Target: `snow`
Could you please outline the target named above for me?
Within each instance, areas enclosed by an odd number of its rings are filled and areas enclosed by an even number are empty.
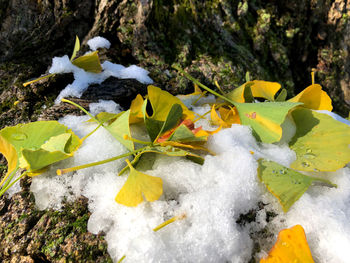
[[[87,43],[91,50],[95,51],[99,48],[104,48],[109,49],[111,45],[111,43],[106,39],[102,37],[98,36],[88,40],[88,42]]]
[[[148,76],[149,72],[143,68],[133,65],[126,67],[122,65],[113,63],[109,61],[106,61],[101,64],[102,68],[102,73],[94,73],[88,72],[72,64],[72,63],[67,55],[60,57],[54,57],[52,60],[52,64],[49,70],[49,73],[54,74],[73,73],[74,77],[73,83],[69,84],[63,89],[55,100],[55,104],[59,104],[62,98],[71,96],[80,98],[86,89],[92,84],[101,84],[105,80],[111,76],[122,79],[135,79],[144,84],[152,84],[153,80]],[[99,37],[95,37],[87,42],[92,50],[99,47],[107,47],[108,40]]]
[[[348,220],[350,213],[350,168],[345,168],[333,173],[324,173],[325,177],[338,184],[339,188],[330,188],[313,186],[297,201],[288,213],[284,214],[277,201],[257,179],[257,159],[262,158],[273,160],[287,166],[295,160],[295,153],[285,144],[278,145],[257,143],[248,126],[234,125],[208,138],[208,148],[217,154],[205,156],[205,163],[201,166],[183,158],[158,157],[151,170],[142,172],[162,178],[164,193],[160,200],[151,203],[145,202],[136,207],[125,207],[115,202],[114,198],[126,180],[127,175],[117,176],[118,171],[127,164],[122,160],[60,176],[55,175],[55,169],[79,165],[105,159],[125,153],[126,149],[105,130],[101,128],[85,141],[74,157],[54,165],[50,170],[41,176],[34,177],[31,187],[39,209],[61,209],[64,198],[71,201],[83,194],[89,199],[90,218],[88,222],[88,231],[96,234],[103,231],[108,244],[108,250],[115,263],[125,254],[125,262],[249,262],[254,245],[249,233],[257,233],[268,226],[274,237],[266,238],[260,256],[267,254],[281,229],[299,224],[304,227],[314,259],[321,263],[346,263],[350,255],[350,227]],[[69,127],[81,137],[93,130],[97,125],[86,122],[88,117],[67,116],[59,121]],[[257,213],[257,221],[241,226],[236,222],[240,215],[257,208],[260,201],[267,205]],[[107,101],[90,105],[90,110],[95,114],[103,110],[119,112],[118,104]],[[174,222],[156,232],[152,229],[172,217],[185,214],[185,218]],[[209,105],[192,107],[199,115],[211,109]],[[271,222],[267,222],[266,215],[268,211],[275,211],[278,215]],[[207,129],[214,129],[207,120],[203,119],[197,123]]]

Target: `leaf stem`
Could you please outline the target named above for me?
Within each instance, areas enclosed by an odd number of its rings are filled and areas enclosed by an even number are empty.
[[[55,73],[51,74],[48,74],[41,76],[40,77],[30,81],[23,83],[24,88],[25,87],[31,84],[46,78],[48,78],[55,75]]]
[[[181,220],[185,218],[186,216],[186,214],[181,214],[183,215],[175,216],[164,222],[159,225],[152,230],[155,232],[156,232],[161,229],[177,220]]]
[[[5,183],[6,184],[2,187],[6,187],[7,186],[9,181],[11,181],[14,175],[14,173],[15,175],[18,169],[19,169],[18,164],[15,169],[9,174],[6,174],[5,176],[0,183],[0,187],[1,186]]]
[[[149,146],[146,146],[130,152],[120,155],[107,159],[100,161],[95,162],[83,165],[73,167],[64,169],[57,169],[56,173],[58,174],[56,175],[61,175],[70,172],[95,166],[100,165],[117,160],[131,155],[135,154],[144,150]]]
[[[123,136],[124,141],[125,140],[129,140],[133,142],[145,145],[150,145],[148,146],[152,145],[152,142],[149,142],[140,140],[133,138],[126,134]]]
[[[118,261],[117,263],[121,263],[126,257],[126,255],[123,255]]]
[[[102,123],[100,123],[95,129],[86,135],[81,139],[81,142],[83,142],[90,136],[98,130],[102,125]]]
[[[27,175],[27,171],[24,172],[17,178],[7,186],[5,186],[1,189],[0,193],[0,197],[10,188],[18,181],[26,175]]]
[[[187,73],[182,69],[179,67],[175,65],[172,66],[172,67],[177,70],[194,83],[216,96],[223,99],[224,100],[236,106],[237,103],[218,93],[206,86],[201,83],[196,79],[191,76],[191,75]]]
[[[63,99],[65,98],[61,99],[62,102],[65,102],[77,107],[78,108],[83,111],[83,112],[89,116],[95,121],[100,124],[102,123],[96,119],[93,115],[83,108],[83,107],[76,103],[67,99]]]

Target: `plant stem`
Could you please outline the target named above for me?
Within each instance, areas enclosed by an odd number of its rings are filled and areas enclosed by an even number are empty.
[[[8,181],[11,181],[14,175],[14,173],[15,175],[17,171],[19,168],[17,164],[16,168],[9,174],[6,174],[5,176],[0,183],[0,187],[1,186],[5,183],[6,184],[2,187],[6,187],[7,184],[8,186]],[[6,179],[9,178],[9,180]]]
[[[179,216],[175,216],[164,222],[159,225],[152,230],[155,232],[156,232],[166,226],[169,225],[169,224],[175,222],[173,221],[184,219],[186,216],[186,214],[183,214]]]
[[[11,187],[18,181],[22,178],[27,174],[27,171],[24,172],[17,178],[7,186],[5,186],[1,189],[0,193],[0,197]]]
[[[78,104],[71,101],[67,99],[63,99],[65,98],[61,99],[62,102],[65,102],[75,106],[81,110],[86,114],[89,116],[95,121],[100,124],[102,123],[99,121],[90,113],[81,106]]]
[[[91,167],[104,164],[110,162],[126,157],[137,153],[142,151],[148,147],[146,146],[130,152],[120,155],[104,160],[91,163],[74,167],[63,169],[59,169],[56,171],[57,175],[61,175],[66,173],[74,171]]]
[[[196,79],[191,76],[191,75],[187,73],[179,67],[175,65],[172,66],[172,67],[177,70],[181,73],[185,75],[184,76],[202,88],[206,90],[216,96],[223,99],[224,100],[236,106],[237,103],[222,95],[218,93],[206,86],[201,83]]]
[[[44,75],[36,79],[23,83],[24,88],[25,87],[31,84],[46,78],[48,78],[55,75],[56,74],[46,74],[48,75]]]
[[[102,123],[100,123],[95,129],[86,135],[81,139],[81,142],[83,142],[90,136],[98,130],[102,125]]]
[[[126,257],[126,255],[123,255],[122,258],[119,259],[117,263],[121,263]]]

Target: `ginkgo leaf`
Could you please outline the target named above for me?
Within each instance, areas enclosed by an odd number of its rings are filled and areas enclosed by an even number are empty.
[[[310,249],[308,245],[304,230],[301,225],[297,225],[287,229],[282,230],[279,234],[276,242],[274,246],[270,251],[266,259],[260,259],[260,263],[314,263]]]
[[[291,169],[285,167],[275,162],[262,159],[259,160],[258,176],[261,181],[265,184],[267,188],[278,200],[282,206],[284,212],[287,212],[290,208],[304,193],[314,182],[319,182],[333,187],[336,186],[327,180],[304,175],[298,172]]]
[[[70,141],[72,138],[72,133],[64,133],[59,135],[52,137],[37,150],[25,149],[22,150],[22,155],[23,159],[21,159],[21,164],[25,166],[26,170],[30,172],[39,170],[44,168],[49,165],[59,161],[63,160],[72,156],[74,154],[70,150]]]
[[[96,121],[97,119],[99,123],[107,124],[108,125],[114,121],[121,115],[125,112],[116,113],[118,114],[114,113],[104,112],[99,112],[95,117]],[[91,118],[86,122],[95,122],[95,120]]]
[[[29,171],[33,171],[41,169],[48,165],[72,156],[73,152],[80,146],[81,140],[70,130],[65,126],[55,121],[39,121],[26,124],[20,124],[16,126],[3,128],[0,132],[0,136],[16,150],[16,158],[21,168],[25,168]],[[28,151],[32,152],[41,151],[41,159],[34,158],[35,165],[32,167],[32,162],[25,159],[25,156]],[[51,155],[51,151],[57,151],[62,153],[59,158],[57,155]],[[43,160],[47,157],[50,161],[45,160],[40,164],[41,160]],[[15,158],[14,153],[11,158]],[[14,160],[9,161],[14,163]],[[46,156],[42,153],[45,152]],[[49,154],[52,157],[48,157]]]
[[[145,124],[149,135],[151,139],[151,141],[156,141],[161,134],[171,129],[178,124],[180,120],[183,115],[183,111],[181,106],[178,104],[173,104],[171,108],[165,120],[166,121],[159,121],[152,118],[145,118]]]
[[[76,38],[75,43],[72,55],[70,59],[71,61],[75,59],[77,53],[80,49],[80,41],[77,35]]]
[[[128,160],[126,160],[130,169],[130,173],[125,183],[117,195],[115,199],[117,203],[127,206],[131,206],[132,207],[136,206],[142,202],[144,197],[147,201],[152,202],[158,200],[163,193],[162,179],[160,178],[141,173],[134,168]]]
[[[164,145],[150,146],[145,147],[142,151],[137,154],[132,161],[132,165],[135,165],[144,154],[148,153],[152,153],[165,155],[175,157],[185,157],[190,160],[194,162],[202,165],[204,162],[204,158],[199,155],[193,153],[171,145],[167,145],[166,142]],[[120,175],[125,172],[128,168],[128,166],[126,166],[119,172],[119,176]],[[205,150],[203,149],[198,149],[201,150]]]
[[[350,162],[350,126],[338,121],[327,115],[304,108],[300,108],[295,110],[291,113],[296,125],[296,133],[290,144],[290,148],[296,152],[297,160],[290,165],[293,169],[305,171],[335,171],[343,167]]]
[[[287,96],[287,90],[283,88],[279,94],[275,99],[276,102],[282,102],[286,100]]]
[[[1,185],[4,183],[11,173],[15,171],[18,166],[18,161],[16,149],[4,138],[0,135],[0,153],[4,156],[7,161],[7,172],[0,184]]]
[[[297,95],[288,101],[293,102],[300,102],[304,103],[303,106],[311,109],[318,110],[325,110],[332,111],[332,103],[331,99],[326,92],[322,90],[322,87],[318,84],[314,84],[309,86],[302,91]]]
[[[239,103],[250,102],[252,102],[254,98],[251,90],[251,86],[254,84],[252,82],[248,82],[244,84],[230,92],[226,94],[225,93],[225,97],[229,98],[231,101]]]
[[[130,124],[138,123],[144,121],[144,116],[142,108],[144,103],[144,101],[141,95],[139,93],[131,103],[130,110],[130,116],[129,118]]]
[[[170,93],[151,85],[149,85],[148,88],[148,99],[151,104],[153,112],[152,116],[146,116],[149,118],[159,121],[165,121],[167,117],[170,110],[174,104],[179,104],[181,107],[183,111],[183,115],[182,119],[189,119],[193,120],[195,117],[194,113],[187,108],[181,101],[180,99],[170,94]]]
[[[264,98],[270,101],[274,101],[275,94],[281,89],[281,85],[280,84],[276,82],[272,82],[259,80],[255,80],[254,79],[253,84],[251,87],[252,93],[254,97]]]
[[[96,51],[84,55],[73,60],[72,63],[74,65],[85,70],[85,71],[95,73],[100,73],[102,70],[102,66],[101,66],[98,54],[98,51]]]
[[[129,119],[130,113],[130,109],[121,114],[118,118],[109,125],[105,127],[112,135],[115,138],[122,144],[130,151],[134,151],[134,144],[131,140],[127,140],[123,137],[126,135],[130,138],[132,137],[131,135]]]
[[[261,141],[267,143],[271,143],[280,141],[283,131],[280,125],[284,122],[287,115],[292,109],[301,104],[302,103],[282,102],[263,102],[261,103],[237,103],[236,106],[242,124],[250,126],[253,130],[253,134]]]
[[[281,86],[279,83],[275,82],[271,82],[259,80],[255,80],[247,82],[238,88],[227,94],[225,96],[235,102],[241,103],[248,102],[252,102],[252,97],[255,97],[264,98],[270,101],[274,101],[275,94],[280,90]]]
[[[209,135],[210,134],[203,130],[199,130],[196,132],[194,132],[188,128],[185,124],[181,124],[183,125],[178,126],[175,130],[171,135],[168,140],[170,141],[185,142],[206,142]]]
[[[232,126],[232,124],[240,124],[240,120],[237,109],[233,107],[226,105],[226,107],[219,107],[218,112],[219,110],[220,116],[217,113],[215,108],[216,108],[215,104],[214,104],[211,110],[211,119],[214,125],[223,126],[221,127],[228,128]]]

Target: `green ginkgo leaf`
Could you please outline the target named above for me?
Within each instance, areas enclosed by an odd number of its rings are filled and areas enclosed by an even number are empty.
[[[37,150],[23,149],[22,154],[23,159],[20,159],[20,163],[26,167],[27,171],[31,172],[39,170],[49,165],[59,161],[63,160],[72,156],[74,150],[77,146],[78,140],[74,140],[72,143],[72,133],[65,133],[60,135],[54,136],[52,137]]]
[[[318,182],[332,187],[336,186],[329,181],[321,178],[317,178],[309,176],[304,175],[294,170],[285,167],[275,162],[262,159],[259,160],[258,175],[259,179],[265,184],[267,188],[278,200],[282,206],[284,212],[287,212],[290,208],[305,192],[314,182]]]
[[[181,118],[183,113],[182,107],[178,104],[173,104],[164,122],[162,121],[156,120],[152,118],[145,117],[145,124],[149,135],[151,139],[151,141],[156,141],[159,136],[163,133],[171,129],[175,126],[177,125]]]
[[[16,156],[19,167],[24,168],[29,172],[33,172],[37,170],[40,170],[51,164],[67,158],[73,155],[73,152],[77,150],[81,143],[80,139],[70,130],[65,126],[55,121],[39,121],[26,124],[20,124],[16,126],[3,128],[0,132],[0,135],[7,143],[12,145],[16,152]],[[12,154],[12,158],[16,157]]]
[[[105,127],[112,135],[114,137],[130,151],[134,151],[134,144],[131,140],[125,139],[125,135],[131,138],[130,123],[129,124],[130,109],[121,114],[118,118],[109,125]]]
[[[235,105],[238,111],[241,120],[241,124],[251,126],[253,133],[257,138],[259,140],[266,143],[272,143],[280,141],[283,131],[281,125],[285,120],[288,113],[294,108],[303,103],[279,102],[264,102],[260,103],[236,103]]]
[[[198,155],[180,148],[169,145],[165,145],[167,146],[149,146],[145,147],[142,151],[137,154],[132,161],[132,165],[136,165],[141,157],[145,154],[150,153],[160,154],[175,157],[185,157],[194,162],[202,165],[204,162],[204,158]],[[122,174],[130,167],[126,166],[119,173],[120,176]]]
[[[102,67],[100,63],[100,60],[98,55],[98,51],[96,51],[84,55],[73,60],[72,63],[73,64],[78,67],[83,69],[88,72],[96,73],[100,73],[102,71]]]
[[[108,125],[114,121],[121,115],[125,112],[116,113],[118,114],[106,112],[100,112],[95,116],[96,121],[97,119],[99,123],[103,123],[104,125]],[[90,119],[86,122],[93,122],[95,121],[94,119]]]
[[[134,168],[128,160],[126,160],[130,169],[130,173],[125,183],[115,198],[116,202],[123,205],[132,207],[136,206],[142,202],[144,197],[147,201],[152,202],[158,200],[163,193],[163,186],[162,179],[160,178],[141,173]]]
[[[325,114],[319,113],[306,108],[298,108],[291,113],[296,125],[296,133],[290,144],[290,148],[296,152],[297,157],[296,161],[292,163],[291,168],[304,171],[335,171],[343,167],[350,162],[350,126],[336,120]]]
[[[186,125],[183,124],[178,127],[175,130],[171,135],[168,140],[170,141],[183,142],[183,143],[190,142],[205,142],[207,141],[207,137],[205,136],[199,137],[194,134]]]

